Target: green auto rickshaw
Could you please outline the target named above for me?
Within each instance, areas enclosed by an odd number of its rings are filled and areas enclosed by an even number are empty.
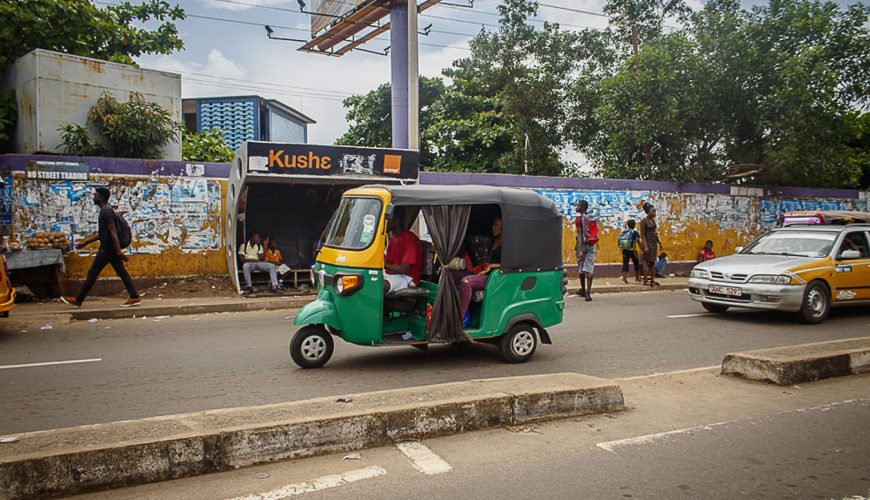
[[[506,362],[524,362],[531,358],[539,343],[552,344],[546,328],[559,324],[563,317],[567,281],[563,268],[561,247],[562,219],[552,201],[531,191],[485,186],[368,186],[347,190],[325,231],[314,269],[318,295],[314,301],[304,306],[294,318],[294,324],[303,326],[293,335],[290,345],[291,359],[302,368],[322,367],[333,355],[333,335],[353,344],[369,346],[410,346],[425,350],[429,344],[479,342],[497,345]],[[416,220],[422,235],[422,279],[404,289],[385,292],[385,257],[389,227],[411,229]],[[461,311],[459,284],[462,278],[483,267],[489,272],[482,289],[475,292],[464,317]],[[500,267],[485,266],[493,239],[493,223],[500,218]],[[462,262],[470,262],[475,268],[463,270]]]

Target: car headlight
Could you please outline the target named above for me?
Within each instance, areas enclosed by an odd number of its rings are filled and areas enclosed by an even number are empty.
[[[756,275],[749,279],[749,282],[752,283],[771,284],[780,285],[788,285],[792,283],[792,277],[785,275]]]
[[[708,277],[708,273],[706,270],[700,269],[693,269],[691,273],[692,278],[706,278]]]

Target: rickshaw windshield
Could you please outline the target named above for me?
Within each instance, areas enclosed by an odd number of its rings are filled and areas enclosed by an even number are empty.
[[[374,240],[382,208],[382,203],[378,198],[347,197],[342,199],[341,203],[327,227],[324,244],[329,247],[348,250],[362,250],[368,247]]]

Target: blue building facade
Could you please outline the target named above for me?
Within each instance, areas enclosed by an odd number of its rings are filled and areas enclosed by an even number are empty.
[[[229,96],[183,99],[182,105],[183,119],[187,129],[198,133],[216,128],[222,131],[229,147],[235,150],[246,140],[255,140],[292,143],[308,143],[308,125],[316,123],[313,119],[279,101],[258,96]]]

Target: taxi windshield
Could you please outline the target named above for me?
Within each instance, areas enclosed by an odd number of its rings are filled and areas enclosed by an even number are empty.
[[[833,232],[809,231],[776,231],[763,236],[740,253],[744,254],[777,255],[811,257],[823,257],[828,255],[833,247],[837,234]]]
[[[325,246],[341,249],[352,250],[361,250],[367,248],[374,239],[383,203],[378,198],[347,197],[343,199],[326,229],[324,242]]]

